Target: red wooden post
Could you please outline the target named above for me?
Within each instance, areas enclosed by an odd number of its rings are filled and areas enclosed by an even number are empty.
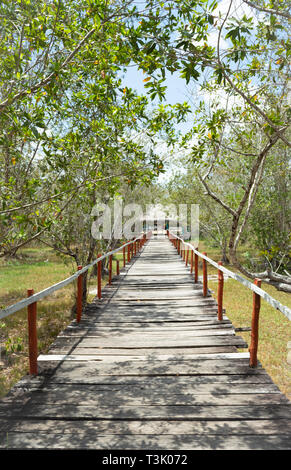
[[[220,270],[218,270],[218,291],[217,295],[218,301],[217,299],[218,305],[218,320],[221,321],[223,320],[223,293],[224,277],[223,272]],[[223,264],[220,260],[217,264],[222,266]]]
[[[136,245],[136,240],[134,243],[134,254],[135,256],[137,252]]]
[[[130,257],[131,251],[130,246],[132,245],[128,244],[127,246],[128,248],[127,257],[127,261],[130,262],[131,256]]]
[[[188,265],[189,252],[189,248],[187,246],[186,259],[186,263],[185,261],[186,268]]]
[[[36,301],[28,306],[27,310],[28,314],[28,330],[29,352],[29,371],[30,375],[38,375],[37,357],[38,353],[37,352],[37,306]],[[34,289],[27,289],[27,294],[28,298],[34,294]]]
[[[251,337],[251,342],[249,350],[250,354],[250,364],[249,362],[250,367],[257,367],[257,357],[259,330],[259,316],[261,300],[259,295],[254,292],[253,295],[253,310],[252,314]],[[261,288],[261,279],[254,279],[254,284]]]
[[[195,252],[194,261],[194,282],[197,283],[198,281],[198,256]],[[197,250],[198,252],[198,249]]]
[[[206,297],[207,295],[207,265],[206,260],[203,259],[203,297]],[[201,253],[206,256],[207,256],[207,253],[205,252]]]
[[[116,274],[119,275],[120,273],[119,264],[119,260],[116,260]]]
[[[78,323],[80,322],[82,313],[82,305],[83,287],[83,276],[81,273],[77,279],[77,317],[76,319]],[[78,271],[82,269],[82,266],[78,266]]]
[[[109,255],[109,263],[108,267],[109,275],[108,281],[109,285],[111,285],[112,279],[112,255]]]
[[[191,250],[191,268],[190,272],[193,273],[193,267],[194,257],[194,253],[192,249]]]
[[[123,246],[123,267],[125,267],[126,263],[126,257],[125,250],[125,246]]]
[[[98,299],[102,299],[101,298],[102,292],[101,294],[102,286],[102,261],[99,261],[97,264],[97,293]],[[98,257],[101,257],[101,255],[98,255]]]

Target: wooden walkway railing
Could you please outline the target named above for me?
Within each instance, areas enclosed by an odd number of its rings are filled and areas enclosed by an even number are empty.
[[[259,333],[259,323],[260,301],[261,297],[286,316],[291,321],[291,309],[283,305],[264,291],[261,287],[261,279],[255,279],[253,283],[224,267],[222,261],[217,263],[208,257],[206,252],[201,253],[191,244],[186,242],[181,238],[167,230],[167,235],[169,239],[175,247],[180,255],[185,261],[186,266],[188,265],[190,252],[191,274],[194,268],[194,281],[198,283],[198,256],[202,259],[203,272],[202,276],[203,280],[203,296],[206,297],[208,292],[207,262],[218,269],[218,289],[217,293],[218,311],[218,320],[222,320],[223,304],[223,294],[224,278],[223,273],[234,279],[253,291],[253,305],[251,329],[251,344],[249,349],[250,353],[250,367],[257,367],[257,356]]]
[[[147,239],[151,238],[151,232],[147,232],[142,234],[138,237],[124,244],[116,249],[102,255],[99,255],[97,259],[85,267],[79,265],[77,272],[71,276],[37,293],[31,288],[27,290],[27,298],[20,301],[4,309],[0,309],[0,319],[5,318],[27,307],[28,319],[29,364],[29,371],[31,375],[37,375],[38,371],[37,362],[38,353],[37,340],[37,302],[68,285],[77,279],[76,319],[77,323],[81,321],[83,305],[83,286],[82,277],[84,273],[97,264],[97,295],[100,300],[101,296],[102,276],[102,261],[109,257],[109,276],[108,283],[111,284],[112,278],[112,259],[113,255],[119,253],[122,249],[123,255],[123,266],[126,265],[125,251],[127,246],[127,263],[131,260],[133,255],[143,247]],[[119,275],[119,262],[117,259],[117,270],[116,274]]]

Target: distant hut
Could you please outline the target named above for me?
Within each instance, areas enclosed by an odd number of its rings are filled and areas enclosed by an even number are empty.
[[[160,235],[165,234],[168,229],[182,237],[186,230],[179,222],[178,218],[170,215],[164,211],[161,207],[157,206],[152,206],[148,212],[143,216],[142,221],[143,232],[152,231],[153,235]]]

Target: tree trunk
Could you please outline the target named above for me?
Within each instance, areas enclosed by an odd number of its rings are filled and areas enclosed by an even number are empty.
[[[222,246],[221,260],[225,266],[226,263],[228,266],[229,262],[229,259],[227,255],[227,241],[225,238],[222,242],[221,246]]]

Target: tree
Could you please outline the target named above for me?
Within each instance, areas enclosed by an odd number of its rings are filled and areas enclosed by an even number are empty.
[[[141,181],[149,181],[162,170],[161,162],[154,150],[154,134],[166,133],[170,142],[174,140],[172,120],[176,117],[182,119],[188,108],[182,105],[172,110],[160,106],[150,115],[147,109],[148,101],[146,97],[138,96],[131,90],[123,86],[119,72],[131,61],[131,49],[129,43],[122,41],[129,28],[127,23],[134,13],[134,9],[128,9],[133,2],[88,2],[64,2],[58,1],[48,5],[47,2],[24,2],[14,10],[8,1],[2,4],[2,13],[5,18],[4,29],[6,42],[0,57],[3,73],[0,84],[2,92],[1,122],[2,136],[1,160],[4,178],[2,189],[2,242],[0,255],[4,256],[15,252],[26,243],[43,235],[64,215],[67,205],[100,182],[105,181],[110,191],[116,189],[121,178],[125,178],[131,186]],[[152,140],[152,146],[146,149],[134,142],[132,137],[145,132]],[[17,57],[17,64],[9,62],[8,49]]]
[[[269,269],[264,273],[252,273],[242,264],[237,255],[237,251],[252,212],[264,173],[265,167],[275,167],[274,155],[284,146],[276,133],[269,137],[264,127],[257,122],[252,110],[247,110],[240,104],[231,104],[230,109],[218,107],[216,102],[206,110],[202,104],[197,114],[199,124],[192,130],[191,135],[195,134],[197,140],[192,149],[192,160],[198,169],[198,178],[207,195],[229,214],[231,218],[231,227],[228,244],[230,257],[233,264],[245,274],[250,277],[256,277],[261,276],[264,280],[272,283],[280,289],[288,291],[290,282],[286,276],[281,278],[276,273],[276,280]],[[287,251],[286,235],[284,235],[285,242],[284,247],[286,256]],[[264,246],[261,245],[260,250],[264,251]],[[267,223],[271,225],[271,217]],[[285,229],[289,227],[287,222]]]

